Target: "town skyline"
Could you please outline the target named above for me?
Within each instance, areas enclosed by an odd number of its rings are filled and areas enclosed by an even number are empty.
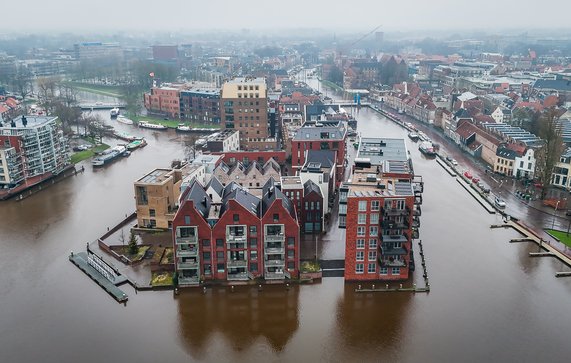
[[[262,30],[306,29],[345,30],[364,30],[381,25],[383,31],[399,31],[428,29],[433,30],[460,29],[468,30],[520,29],[524,30],[545,29],[568,29],[566,15],[571,8],[568,2],[561,0],[550,2],[550,8],[558,10],[549,12],[549,16],[538,16],[537,12],[528,10],[535,5],[529,1],[521,2],[515,8],[511,3],[488,0],[479,1],[477,8],[471,9],[471,16],[466,18],[464,9],[447,0],[436,0],[429,3],[416,0],[410,1],[405,8],[400,3],[392,4],[368,0],[359,3],[359,7],[350,8],[347,2],[310,3],[297,0],[290,1],[286,10],[277,12],[275,5],[257,0],[248,0],[237,3],[225,0],[216,0],[205,3],[180,3],[171,0],[163,1],[158,9],[151,1],[133,1],[115,2],[108,0],[101,0],[96,7],[88,9],[78,8],[75,2],[68,0],[47,3],[36,0],[30,0],[25,14],[19,3],[8,3],[3,6],[5,13],[24,14],[25,24],[22,17],[5,17],[0,28],[1,32],[20,32],[44,30],[53,31],[162,30],[166,31],[211,30],[239,30],[243,29]],[[90,16],[85,16],[87,10]]]

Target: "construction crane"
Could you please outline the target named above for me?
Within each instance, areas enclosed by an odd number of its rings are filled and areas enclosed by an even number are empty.
[[[363,35],[358,39],[349,44],[343,47],[342,46],[343,50],[348,50],[358,43],[365,39],[366,38],[370,35],[377,31],[377,30],[383,26],[382,24],[375,27],[375,28]],[[338,57],[340,58],[342,54],[341,47],[339,47],[338,50]]]

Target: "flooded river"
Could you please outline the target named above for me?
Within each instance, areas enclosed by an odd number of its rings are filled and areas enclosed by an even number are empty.
[[[67,260],[70,251],[79,251],[128,213],[134,210],[133,181],[153,168],[168,166],[171,160],[182,157],[189,140],[172,132],[154,132],[114,123],[118,129],[146,137],[150,145],[96,172],[86,163],[86,171],[20,202],[11,201],[0,204],[0,307],[0,362],[187,362],[191,361],[228,362],[276,361],[291,362],[452,362],[567,362],[571,354],[568,338],[571,316],[567,308],[571,299],[571,278],[555,279],[554,273],[568,268],[549,258],[530,259],[527,254],[538,249],[529,245],[507,243],[518,234],[509,230],[493,230],[488,227],[502,219],[489,214],[432,160],[425,159],[400,128],[369,110],[361,110],[358,116],[360,132],[366,136],[405,137],[417,172],[424,177],[425,188],[421,230],[432,291],[428,294],[391,293],[383,294],[355,293],[355,284],[345,284],[341,278],[326,278],[321,284],[287,287],[237,288],[234,293],[224,288],[185,291],[175,298],[171,292],[140,292],[124,287],[130,298],[126,307],[120,305]],[[331,258],[343,256],[343,242],[335,233],[320,240],[319,254]]]

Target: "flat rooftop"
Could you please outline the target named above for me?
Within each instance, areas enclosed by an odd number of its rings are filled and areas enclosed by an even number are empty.
[[[397,178],[387,177],[378,172],[376,167],[370,167],[357,170],[353,173],[350,180],[347,184],[349,188],[349,197],[370,197],[381,196],[386,197],[413,196],[414,194],[412,183],[409,181],[402,181]]]
[[[228,81],[227,83],[234,84],[240,84],[245,83],[250,84],[250,83],[254,84],[256,83],[261,84],[265,84],[265,79],[262,77],[255,78],[249,77],[237,77],[233,79]]]
[[[408,162],[409,156],[404,139],[380,138],[361,138],[356,159],[369,159],[372,165],[382,165],[385,161],[398,162],[396,161],[404,162]],[[397,169],[397,163],[391,163]]]
[[[57,119],[57,117],[51,116],[25,116],[26,124],[24,127],[24,116],[19,116],[13,120],[16,126],[15,128],[11,126],[11,123],[5,120],[4,123],[0,123],[0,129],[21,129],[32,128],[40,126],[53,121]]]
[[[281,182],[282,188],[295,189],[299,189],[303,188],[303,184],[300,176],[282,176],[281,178]]]
[[[157,168],[146,175],[139,179],[136,183],[145,184],[160,184],[167,180],[171,176],[170,172],[173,170],[169,169]]]

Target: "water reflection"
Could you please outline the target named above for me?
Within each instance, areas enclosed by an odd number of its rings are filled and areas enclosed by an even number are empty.
[[[361,357],[371,355],[371,360],[374,356],[387,358],[394,352],[401,350],[403,342],[405,319],[408,315],[409,306],[414,296],[410,293],[358,293],[354,291],[359,285],[347,282],[344,286],[344,293],[337,303],[337,317],[340,346],[337,346],[338,354],[348,354],[348,358],[357,351]],[[371,286],[363,286],[363,288]]]
[[[209,289],[204,293],[198,289],[192,289],[184,290],[177,298],[180,329],[180,335],[184,345],[192,356],[196,358],[203,358],[210,339],[216,333],[220,333],[235,352],[245,351],[260,337],[265,338],[273,351],[278,353],[282,351],[297,330],[299,325],[298,307],[299,301],[299,287],[291,287],[288,291],[284,285],[265,285],[262,291],[250,286],[235,287],[233,293],[229,287],[218,287]]]

